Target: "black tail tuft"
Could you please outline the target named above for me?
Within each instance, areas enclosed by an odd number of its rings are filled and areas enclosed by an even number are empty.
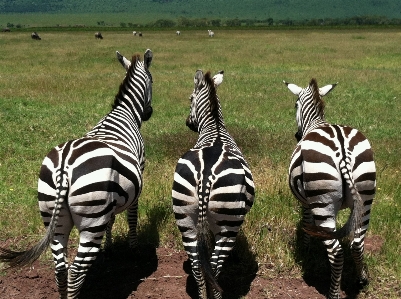
[[[201,266],[207,282],[216,290],[221,293],[223,292],[222,288],[221,288],[216,280],[212,269],[210,264],[209,243],[209,231],[206,224],[202,221],[198,226],[197,243],[197,248],[199,256]]]

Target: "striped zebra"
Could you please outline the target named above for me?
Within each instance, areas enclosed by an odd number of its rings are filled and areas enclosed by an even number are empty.
[[[199,133],[199,137],[195,146],[183,155],[179,160],[176,167],[172,192],[173,208],[177,225],[182,235],[183,244],[191,262],[192,271],[198,286],[199,298],[208,298],[208,293],[211,298],[222,298],[222,290],[217,281],[223,264],[235,244],[236,237],[245,216],[252,206],[254,197],[254,185],[251,172],[239,148],[227,131],[224,123],[219,99],[216,93],[216,86],[223,81],[223,71],[212,78],[209,71],[205,75],[199,69],[194,76],[195,89],[190,97],[191,103],[190,113],[185,124],[192,130]]]
[[[208,30],[208,33],[209,37],[214,37],[214,32],[212,30]]]
[[[40,212],[47,230],[41,241],[29,250],[20,253],[0,247],[0,261],[8,263],[10,267],[22,266],[30,264],[37,259],[50,244],[54,260],[56,281],[60,298],[77,298],[87,273],[99,253],[102,239],[106,231],[106,247],[111,241],[111,230],[116,214],[127,210],[129,227],[130,247],[134,248],[138,245],[136,232],[138,199],[142,188],[142,174],[145,162],[143,140],[139,130],[143,121],[148,120],[152,113],[152,78],[148,69],[152,60],[152,51],[146,50],[143,63],[138,55],[134,55],[131,64],[115,98],[111,111],[90,131],[84,137],[61,144],[52,149],[43,161],[38,182],[38,196]],[[78,252],[72,264],[68,267],[67,254],[67,246],[70,232],[75,224],[80,234]]]
[[[357,272],[357,282],[361,288],[368,283],[368,279],[366,267],[363,263],[364,239],[369,225],[370,211],[375,193],[376,179],[376,172],[372,149],[366,137],[356,129],[347,126],[333,125],[326,122],[324,118],[324,101],[321,99],[337,85],[333,84],[319,88],[315,79],[312,79],[307,87],[303,89],[294,84],[284,82],[292,93],[298,97],[296,103],[296,119],[298,127],[296,137],[299,141],[292,155],[289,170],[289,182],[292,193],[301,203],[303,207],[303,226],[306,233],[304,241],[306,246],[309,242],[309,235],[315,235],[323,238],[331,266],[331,285],[328,295],[329,299],[340,298],[340,284],[344,258],[339,239],[348,236],[350,241],[350,246]],[[351,208],[351,214],[346,224],[336,231],[336,219],[339,209]]]

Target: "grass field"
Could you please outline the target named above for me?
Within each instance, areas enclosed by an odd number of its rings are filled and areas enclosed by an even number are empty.
[[[90,129],[109,111],[125,72],[114,56],[116,50],[127,56],[151,48],[154,54],[152,67],[154,115],[141,129],[145,140],[147,159],[144,190],[140,199],[139,242],[181,248],[179,233],[175,225],[170,199],[173,173],[178,158],[195,143],[197,135],[186,128],[185,119],[189,111],[189,96],[193,88],[193,75],[197,69],[225,72],[225,80],[218,90],[227,127],[238,143],[251,166],[257,190],[255,203],[243,226],[238,250],[250,255],[258,261],[260,272],[267,276],[284,275],[300,276],[310,267],[327,263],[324,249],[316,240],[309,255],[298,251],[297,230],[300,218],[300,206],[291,194],[287,182],[287,169],[291,153],[296,144],[294,134],[296,129],[294,103],[295,98],[282,83],[283,79],[305,87],[314,76],[321,85],[339,82],[335,90],[326,97],[326,119],[330,122],[349,125],[360,129],[369,139],[375,152],[377,171],[377,194],[373,205],[368,236],[377,235],[385,241],[380,251],[365,254],[372,281],[367,291],[357,298],[399,298],[401,279],[401,242],[399,235],[401,228],[401,134],[401,71],[400,56],[401,32],[397,30],[277,31],[217,31],[214,38],[208,38],[207,31],[184,31],[180,37],[173,31],[145,31],[142,38],[132,36],[131,32],[106,32],[103,40],[96,40],[91,32],[39,32],[42,41],[33,41],[28,33],[0,33],[0,242],[18,240],[16,247],[20,249],[39,240],[44,232],[37,206],[36,193],[38,174],[42,160],[52,147],[67,140],[79,137]],[[114,236],[124,238],[127,232],[124,216],[119,216],[114,227]],[[342,214],[340,219],[343,223],[347,214]],[[51,260],[49,253],[45,258]]]

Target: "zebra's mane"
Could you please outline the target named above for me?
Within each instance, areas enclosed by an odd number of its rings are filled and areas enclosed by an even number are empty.
[[[209,71],[205,74],[204,79],[207,86],[208,84],[210,92],[209,93],[209,99],[211,112],[215,119],[219,118],[218,117],[218,100],[219,102],[217,95],[216,90],[213,79],[212,79],[210,71]]]
[[[311,88],[313,100],[314,105],[315,104],[317,112],[318,112],[319,116],[324,117],[324,113],[325,103],[319,93],[319,90],[316,79],[314,78],[312,78],[309,85]]]
[[[114,102],[112,105],[112,109],[114,109],[119,105],[121,96],[123,92],[124,87],[129,80],[132,75],[131,73],[136,66],[136,62],[139,61],[140,61],[140,54],[136,54],[132,56],[132,59],[131,64],[126,73],[126,75],[122,83],[120,84],[118,93],[117,94],[115,97]]]

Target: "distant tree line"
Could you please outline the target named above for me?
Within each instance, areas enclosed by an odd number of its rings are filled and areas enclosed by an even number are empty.
[[[275,20],[272,18],[268,18],[263,20],[247,19],[241,19],[237,18],[231,19],[227,19],[223,21],[220,19],[213,19],[199,18],[193,19],[182,17],[179,18],[175,21],[168,19],[160,19],[154,22],[142,25],[129,23],[121,23],[121,27],[133,27],[129,25],[163,28],[176,27],[218,27],[223,26],[230,27],[253,26],[330,26],[353,25],[401,25],[401,19],[390,19],[384,16],[356,16],[348,18],[322,18],[316,19],[294,20],[289,19],[281,20]]]
[[[384,16],[355,16],[348,18],[324,18],[314,19],[296,20],[286,19],[284,20],[269,18],[263,20],[247,19],[241,19],[237,18],[224,20],[218,19],[197,18],[193,19],[181,17],[174,21],[170,19],[159,19],[154,22],[143,24],[128,22],[122,22],[118,25],[123,28],[136,28],[140,27],[159,28],[185,27],[189,28],[220,27],[244,27],[295,26],[348,26],[371,25],[401,25],[401,19],[390,19]],[[29,25],[14,24],[9,22],[7,24],[7,28],[16,28],[29,27]],[[100,27],[117,27],[113,24],[108,24],[104,21],[97,21],[97,25]],[[81,27],[87,27],[84,25],[78,25]]]

